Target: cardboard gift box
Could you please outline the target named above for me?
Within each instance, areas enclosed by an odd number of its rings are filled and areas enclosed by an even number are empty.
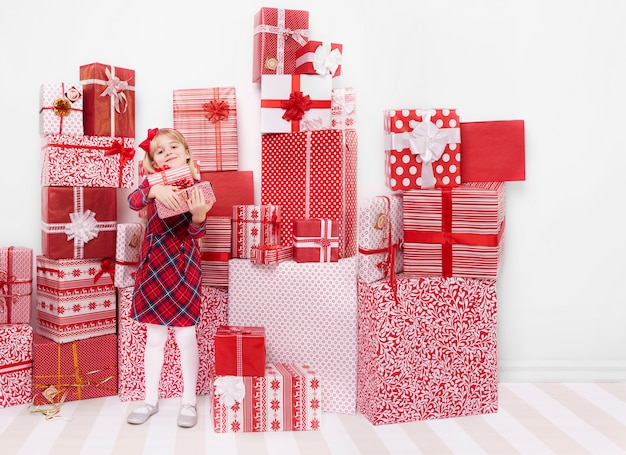
[[[179,89],[173,90],[173,125],[186,139],[195,159],[198,160],[200,171],[233,171],[238,170],[238,143],[236,89],[232,86],[207,88]]]
[[[76,341],[60,343],[39,334],[35,334],[33,342],[33,402],[35,406],[39,405],[62,404],[63,402],[111,396],[116,396],[118,392],[117,353],[117,336],[113,334],[96,336]]]
[[[118,362],[119,382],[118,393],[121,401],[136,401],[145,399],[145,380],[144,357],[146,338],[146,326],[132,319],[131,310],[133,287],[118,288],[119,314],[118,347]],[[202,302],[200,319],[196,327],[196,332],[199,354],[199,370],[196,390],[198,395],[211,395],[213,391],[213,381],[215,377],[215,362],[214,337],[218,326],[227,324],[228,292],[227,288],[202,286]],[[159,398],[178,397],[182,396],[183,384],[179,353],[173,329],[169,329],[169,335],[166,343],[164,362],[159,384]]]
[[[293,74],[295,70],[296,51],[308,41],[309,31],[309,11],[263,7],[254,15],[253,54],[253,69],[252,82],[260,80],[262,74]]]
[[[37,333],[60,343],[115,333],[117,324],[117,299],[114,284],[114,262],[112,258],[106,259],[53,259],[40,255],[36,256],[36,297]]]
[[[331,123],[331,106],[332,80],[331,76],[284,74],[286,75],[263,75],[261,81],[261,133],[283,133],[312,130],[317,130],[330,127]]]
[[[117,225],[117,194],[115,188],[63,187],[43,186],[41,190],[42,200],[41,212],[42,222],[42,254],[51,259],[115,258]]]
[[[280,244],[282,236],[282,225],[281,206],[274,204],[265,204],[261,205],[237,205],[232,207],[232,257],[237,258],[251,258],[251,250],[253,246]]]
[[[83,119],[83,95],[81,83],[51,82],[45,82],[41,84],[40,91],[39,130],[41,136],[49,134],[64,134],[78,136],[84,135]]]
[[[50,134],[43,137],[42,142],[43,161],[41,179],[41,186],[75,186],[90,187],[131,188],[135,185],[134,144],[134,138],[99,136],[72,136],[64,134]]]
[[[461,182],[461,137],[458,116],[455,109],[396,109],[384,111],[384,142],[386,162],[385,172],[387,184],[392,191],[404,191],[414,189],[426,189],[458,186]]]
[[[208,216],[224,216],[232,218],[233,214],[233,206],[238,205],[254,205],[254,178],[253,171],[247,170],[239,170],[235,171],[203,172],[200,178],[204,181],[211,182],[216,199]]]
[[[319,41],[309,40],[306,44],[296,51],[296,59],[295,74],[315,74],[323,76],[329,75],[333,77],[341,76],[341,65],[343,45],[338,43],[333,43],[325,41]]]
[[[339,241],[338,230],[338,222],[328,219],[295,219],[293,222],[293,259],[297,262],[338,262],[338,252]]]
[[[212,187],[209,182],[201,181],[189,187],[179,188],[176,194],[178,205],[178,209],[172,209],[166,206],[160,200],[155,200],[155,204],[158,216],[163,219],[189,212],[189,208],[188,201],[190,197],[190,193],[196,188],[200,188],[204,196],[206,202],[208,203],[215,200],[215,195]]]
[[[356,255],[357,204],[356,177],[357,151],[356,146],[356,131],[329,130],[265,135],[261,136],[261,204],[275,204],[281,206],[281,236],[285,245],[293,239],[293,219],[322,218],[336,220],[339,224],[339,258]]]
[[[32,355],[33,329],[29,324],[23,323],[0,325],[0,385],[0,409],[13,406],[29,403],[32,397]]]
[[[501,267],[504,248],[503,236],[505,224],[505,182],[492,182],[490,183],[467,183],[455,188],[406,191],[403,195],[404,272],[411,277],[432,276],[449,276],[479,278],[496,278]]]
[[[224,217],[208,216],[206,222],[206,228],[205,233],[200,243],[202,276],[202,283],[207,286],[228,286],[228,262],[231,257],[232,221],[230,217]]]
[[[31,315],[31,300],[33,285],[33,250],[30,248],[9,246],[0,248],[0,324],[29,323]]]
[[[262,376],[216,376],[213,394],[213,430],[218,433],[297,431],[315,431],[321,428],[322,414],[321,410],[322,400],[322,389],[327,386],[313,368],[307,364],[285,363],[273,363],[267,365]]]
[[[354,130],[356,127],[356,97],[354,89],[351,87],[336,87],[332,89],[331,96],[331,128],[346,130]]]
[[[410,278],[400,274],[394,287],[385,280],[369,283],[358,280],[358,385],[357,408],[373,425],[377,425],[494,413],[498,410],[497,317],[495,280],[463,278]]]
[[[375,196],[363,202],[359,208],[358,223],[359,228],[358,241],[358,277],[368,283],[390,277],[392,273],[399,273],[403,271],[404,263],[403,238],[403,222],[402,193],[388,195]]]
[[[251,326],[229,326],[225,325],[217,328],[215,336],[215,372],[216,376],[263,376],[265,371],[266,361],[265,338],[265,331],[264,327]]]
[[[246,259],[231,259],[229,273],[228,325],[245,326],[264,326],[266,333],[266,362],[286,362],[305,363],[315,369],[324,384],[322,392],[322,411],[354,415],[356,408],[357,327],[356,315],[357,293],[357,272],[356,255],[333,263],[299,263],[287,260],[276,267],[259,266]]]
[[[268,265],[271,264],[277,264],[288,260],[293,259],[293,247],[290,245],[256,245],[251,248],[250,259],[252,263]]]
[[[114,281],[115,287],[126,287],[134,285],[141,254],[141,243],[143,236],[143,223],[119,223],[117,226],[116,251],[115,258],[115,270]]]
[[[96,62],[79,66],[79,72],[84,98],[84,131],[85,135],[102,136],[117,136],[131,138],[135,138],[135,74],[134,70]]]

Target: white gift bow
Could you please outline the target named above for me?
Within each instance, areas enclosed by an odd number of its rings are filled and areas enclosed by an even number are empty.
[[[225,406],[230,407],[234,405],[237,401],[241,403],[245,395],[245,388],[243,378],[239,376],[219,376],[214,382],[216,394],[220,397],[220,400]]]
[[[128,88],[128,81],[123,81],[118,77],[112,74],[108,67],[104,69],[107,77],[106,88],[99,96],[111,96],[114,104],[115,111],[118,113],[126,112],[127,108],[127,100],[125,92]],[[124,108],[121,112],[120,101],[123,101]]]
[[[74,212],[69,214],[71,222],[65,227],[65,232],[69,241],[74,239],[80,244],[86,243],[98,236],[97,224],[98,224],[95,218],[95,215],[90,209],[83,212]]]
[[[313,58],[313,67],[317,74],[322,75],[334,75],[341,62],[342,55],[339,49],[331,49],[331,44],[327,42],[324,42],[316,48]]]

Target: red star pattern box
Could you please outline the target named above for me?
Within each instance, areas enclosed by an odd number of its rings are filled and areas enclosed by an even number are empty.
[[[133,286],[138,268],[141,252],[141,243],[143,236],[143,223],[118,223],[117,228],[114,283],[116,287],[124,287]]]
[[[222,216],[208,216],[207,219],[205,233],[200,243],[202,275],[202,284],[207,286],[228,287],[228,262],[231,256],[232,221],[230,217]]]
[[[213,414],[214,432],[219,433],[297,431],[320,430],[322,417],[321,406],[322,379],[308,364],[281,363],[271,363],[265,366],[264,376],[216,376],[213,397]]]
[[[24,322],[15,324],[0,324],[0,408],[4,408],[29,403],[32,398],[32,356],[33,328]]]
[[[215,336],[215,371],[217,376],[263,376],[265,371],[265,361],[266,357],[265,340],[265,329],[262,327],[248,326],[219,326]]]
[[[82,87],[78,82],[74,83],[60,82],[46,82],[41,84],[40,91],[39,131],[41,136],[49,134],[64,134],[78,136],[84,135],[83,120],[83,98]]]
[[[39,255],[36,259],[36,308],[38,333],[59,343],[83,339],[100,335],[113,334],[117,332],[117,299],[114,284],[113,259],[52,259]]]
[[[33,405],[46,405],[86,399],[117,395],[118,388],[117,361],[117,338],[115,334],[96,336],[85,339],[63,343],[59,343],[35,333],[33,344]]]
[[[261,245],[273,245],[281,243],[283,225],[280,206],[273,204],[265,204],[261,205],[238,205],[232,207],[232,257],[237,258],[251,258],[251,247]]]
[[[224,87],[181,89],[173,90],[173,127],[181,132],[187,141],[194,158],[198,162],[200,171],[238,171],[238,149],[236,87],[228,86]]]
[[[258,265],[244,259],[230,259],[229,307],[228,324],[240,326],[264,326],[266,334],[266,362],[306,363],[311,366],[323,381],[322,402],[322,411],[349,414],[354,414],[356,409],[356,381],[357,335],[356,306],[357,302],[356,275],[357,271],[356,256],[331,263],[297,263],[293,261],[286,261],[272,267]]]
[[[358,385],[357,408],[372,424],[376,425],[494,413],[498,408],[496,300],[495,280],[438,277],[413,279],[402,274],[397,277],[397,287],[384,280],[368,284],[359,279],[358,314]]]
[[[131,318],[132,287],[118,289],[119,320],[118,345],[119,396],[121,401],[136,401],[145,399],[145,383],[144,357],[146,338],[146,327]],[[214,337],[218,326],[227,324],[228,293],[226,288],[202,286],[202,303],[200,321],[196,326],[198,347],[200,356],[197,389],[197,395],[212,395],[215,369]],[[181,396],[183,386],[180,356],[172,329],[165,346],[165,359],[159,386],[159,397],[164,398],[177,397]]]
[[[505,211],[505,182],[492,182],[490,183],[467,183],[455,188],[405,191],[403,195],[404,263],[404,272],[411,277],[432,276],[451,276],[477,278],[496,278],[500,269],[504,248],[503,240]]]
[[[33,251],[31,248],[11,246],[0,248],[0,324],[29,323],[31,314],[31,300],[33,285],[32,273],[33,271]]]

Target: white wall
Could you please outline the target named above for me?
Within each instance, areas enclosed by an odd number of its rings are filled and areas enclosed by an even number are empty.
[[[217,2],[177,0],[87,2],[83,0],[30,1],[4,0],[0,7],[0,165],[3,174],[0,180],[0,245],[28,246],[40,253],[40,141],[38,131],[39,85],[45,81],[77,81],[79,65],[96,61],[136,70],[136,121],[138,142],[149,127],[172,125],[171,98],[172,89],[234,85],[238,93],[240,168],[256,172],[256,198],[260,197],[259,85],[251,82],[253,14],[262,6],[309,10],[311,38],[344,43],[342,86],[354,86],[358,97],[359,168],[359,200],[385,193],[382,112],[385,108],[456,107],[463,121],[525,119],[527,181],[507,184],[506,258],[498,282],[499,310],[499,349],[502,380],[626,380],[626,323],[624,203],[626,72],[626,4],[620,0],[524,0],[389,0],[378,6],[360,2],[331,0],[259,2],[248,0]],[[135,219],[125,208],[125,192],[120,190],[120,221]]]

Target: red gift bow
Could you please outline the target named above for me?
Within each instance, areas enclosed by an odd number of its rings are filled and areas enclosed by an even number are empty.
[[[288,121],[296,121],[302,119],[306,111],[310,110],[312,105],[313,104],[309,95],[304,95],[302,91],[295,91],[290,94],[289,99],[285,101],[281,101],[281,108],[286,110],[282,117],[284,119]]]
[[[121,188],[123,180],[123,170],[126,164],[134,159],[135,152],[134,148],[130,147],[124,147],[122,140],[114,142],[105,153],[105,156],[109,156],[119,154],[120,158],[119,159],[120,166],[119,171],[119,182],[118,184]]]
[[[112,258],[108,258],[101,261],[100,269],[94,277],[94,284],[101,278],[103,274],[108,273],[112,279],[114,279],[115,269],[115,262]]]
[[[216,123],[222,120],[226,120],[229,118],[230,106],[228,102],[224,101],[212,100],[202,105],[204,111],[206,112],[205,117],[214,123]]]
[[[139,144],[139,147],[143,149],[146,153],[150,154],[150,144],[153,138],[155,137],[159,130],[158,128],[154,128],[152,129],[148,129],[147,137],[144,141]]]

